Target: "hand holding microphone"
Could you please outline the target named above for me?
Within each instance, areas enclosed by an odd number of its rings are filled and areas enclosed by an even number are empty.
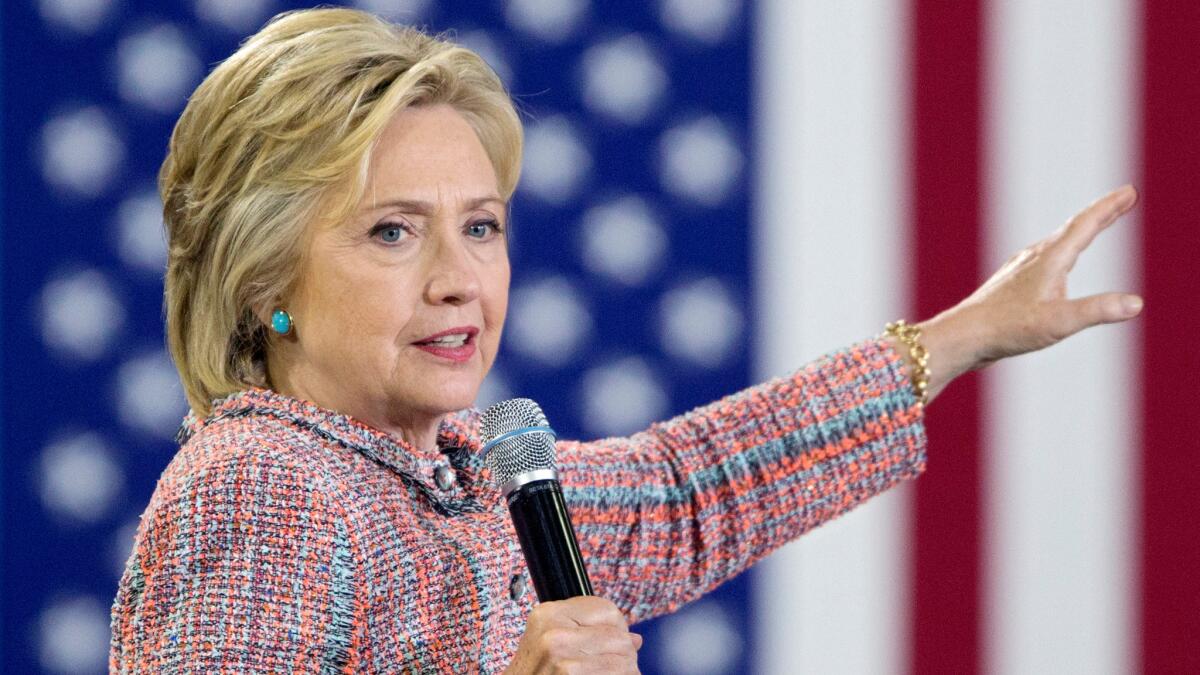
[[[637,673],[637,651],[643,642],[641,636],[629,631],[623,615],[611,601],[594,596],[580,596],[566,600],[541,603],[531,612],[527,626],[512,663],[506,671],[511,675],[531,673]]]
[[[484,452],[495,483],[505,497],[540,603],[532,612],[508,673],[591,672],[606,673],[637,672],[636,654],[642,643],[641,637],[630,632],[624,617],[612,602],[594,596],[561,490],[556,469],[555,436],[538,405],[529,399],[512,399],[492,405],[483,413]]]

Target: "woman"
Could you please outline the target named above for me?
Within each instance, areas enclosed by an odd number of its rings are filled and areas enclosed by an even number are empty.
[[[119,672],[217,671],[286,672],[634,672],[640,639],[627,624],[671,611],[706,592],[777,547],[925,468],[924,408],[955,376],[1003,358],[1048,346],[1093,324],[1126,320],[1140,311],[1140,298],[1113,294],[1067,301],[1065,275],[1092,239],[1137,201],[1131,187],[1103,197],[1048,238],[1017,254],[970,298],[917,327],[896,327],[776,379],[626,438],[558,445],[564,488],[598,597],[535,605],[517,540],[479,454],[478,413],[469,409],[499,347],[510,274],[506,243],[509,204],[519,173],[522,128],[496,75],[472,52],[353,10],[320,9],[282,15],[254,36],[198,86],[175,130],[159,180],[169,241],[166,300],[169,343],[193,410],[141,523],[113,608],[112,670]]]

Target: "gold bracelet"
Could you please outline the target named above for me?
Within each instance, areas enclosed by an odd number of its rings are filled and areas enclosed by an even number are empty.
[[[924,408],[928,401],[928,388],[931,375],[929,364],[929,352],[919,341],[922,332],[917,326],[908,324],[903,318],[894,322],[886,324],[884,335],[894,336],[909,347],[910,353],[917,366],[913,374],[913,385],[918,397],[920,406]]]

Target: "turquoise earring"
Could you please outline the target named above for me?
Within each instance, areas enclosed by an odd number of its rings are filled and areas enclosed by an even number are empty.
[[[291,315],[286,310],[279,308],[274,311],[271,318],[271,325],[274,331],[280,335],[287,335],[293,331],[294,327],[294,321]]]

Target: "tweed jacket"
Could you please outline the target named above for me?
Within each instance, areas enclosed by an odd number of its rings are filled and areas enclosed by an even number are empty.
[[[479,454],[478,411],[463,411],[443,421],[436,449],[423,451],[347,416],[264,389],[251,389],[220,400],[205,419],[185,419],[180,450],[165,470],[143,515],[112,609],[111,671],[120,673],[233,672],[499,672],[510,663],[536,600],[510,518]],[[561,481],[595,591],[619,605],[631,623],[668,613],[719,585],[781,545],[924,469],[926,441],[922,415],[897,353],[884,341],[874,338],[824,356],[790,375],[745,390],[630,436],[589,442],[558,441]]]

